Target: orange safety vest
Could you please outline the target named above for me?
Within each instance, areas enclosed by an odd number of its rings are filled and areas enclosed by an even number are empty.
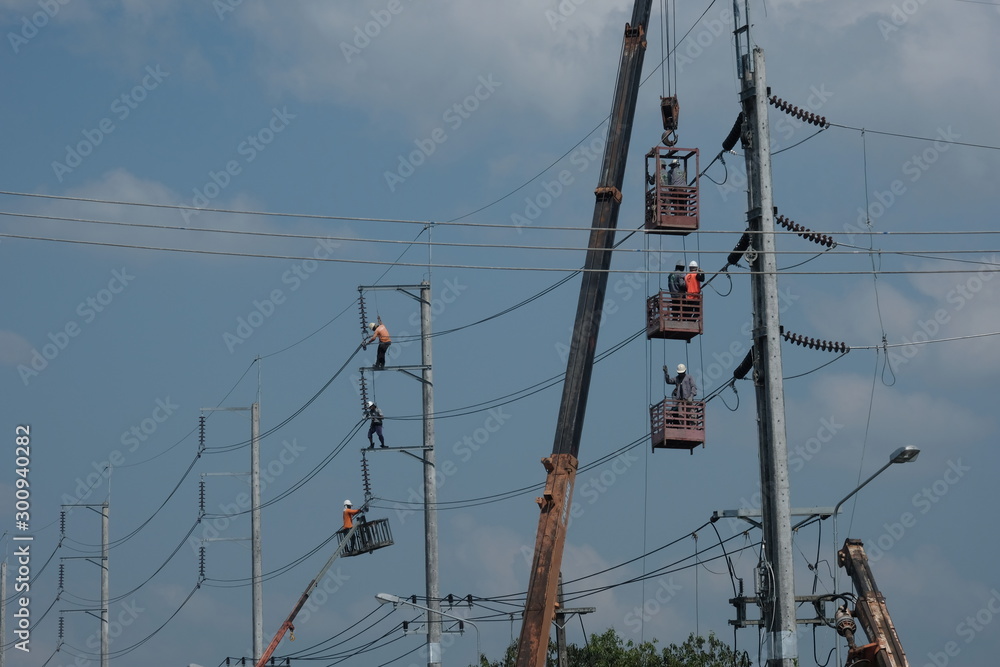
[[[357,510],[345,508],[343,514],[343,529],[348,530],[352,528],[353,524],[352,517],[357,514],[361,512],[361,510]]]
[[[700,286],[698,278],[698,273],[693,271],[685,275],[685,281],[687,293],[690,297],[690,295],[700,294]]]

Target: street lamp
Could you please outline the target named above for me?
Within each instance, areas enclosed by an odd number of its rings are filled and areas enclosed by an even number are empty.
[[[442,616],[448,617],[470,625],[476,630],[477,650],[477,656],[474,663],[479,663],[482,655],[480,644],[480,632],[477,624],[467,619],[438,610],[433,610],[428,607],[422,606],[398,596],[386,593],[378,593],[375,597],[381,603],[391,603],[395,607],[402,604],[414,607],[432,613],[436,613]]]
[[[837,525],[838,515],[842,505],[893,464],[910,462],[916,459],[921,450],[913,445],[897,448],[891,455],[889,461],[836,504],[833,511],[833,525],[835,553],[839,553]],[[839,562],[835,561],[834,570],[834,594],[838,594],[838,586]],[[836,643],[838,664],[840,664],[840,641]]]
[[[836,549],[837,545],[837,520],[840,509],[842,505],[893,464],[910,462],[916,459],[920,452],[919,448],[912,446],[905,446],[895,450],[890,457],[888,462],[852,491],[835,505],[833,513],[834,531],[834,543]],[[835,580],[836,576],[837,568],[835,568]],[[836,591],[836,580],[835,582],[835,593]]]

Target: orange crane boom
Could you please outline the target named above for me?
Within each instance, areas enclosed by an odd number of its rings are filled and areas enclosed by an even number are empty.
[[[294,620],[312,592],[318,585],[335,560],[341,555],[349,543],[352,537],[362,523],[356,521],[341,540],[337,548],[314,579],[308,585],[291,612],[264,651],[260,659],[254,667],[263,667],[271,657],[286,633],[291,632],[294,641]],[[366,505],[361,508],[365,510]]]

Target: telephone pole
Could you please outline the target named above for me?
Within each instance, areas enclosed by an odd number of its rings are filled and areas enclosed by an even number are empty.
[[[262,551],[261,512],[260,503],[260,406],[259,402],[260,388],[258,376],[258,400],[249,407],[226,407],[202,408],[201,429],[201,438],[204,443],[204,413],[217,411],[226,412],[250,412],[251,422],[251,457],[249,479],[251,494],[250,508],[251,520],[251,535],[249,539],[251,546],[251,600],[252,650],[254,663],[258,662],[264,650],[263,638]],[[219,475],[248,476],[244,471],[239,473],[204,473],[201,475]],[[233,538],[208,538],[201,541],[214,541],[218,539],[229,540]],[[235,538],[241,541],[248,538]],[[200,510],[204,513],[204,505]]]
[[[749,20],[745,25],[737,30],[737,52],[742,83],[741,100],[749,133],[749,144],[745,150],[748,180],[750,246],[753,319],[754,379],[757,405],[761,486],[763,547],[759,567],[760,603],[767,633],[768,667],[791,667],[798,663],[791,529],[790,494],[783,394],[779,314],[774,231],[774,211],[771,180],[769,127],[767,113],[767,93],[763,51],[755,46],[750,53],[740,53],[740,44],[744,39],[749,51]]]
[[[7,589],[6,585],[7,577],[7,562],[5,560],[0,563],[0,667],[4,667],[4,649],[3,645],[6,640],[6,605]]]
[[[106,500],[101,506],[102,522],[102,547],[101,570],[101,667],[108,667],[109,653],[109,532],[109,504]]]
[[[424,478],[425,500],[424,508],[425,520],[425,546],[426,558],[425,567],[427,606],[432,611],[428,613],[428,667],[439,667],[441,662],[440,649],[442,626],[439,597],[438,566],[438,532],[436,498],[435,439],[433,419],[433,394],[431,328],[431,293],[429,281],[424,281],[420,287],[421,345],[422,381]]]
[[[262,594],[262,552],[260,496],[260,450],[259,433],[260,417],[259,402],[251,404],[251,534],[252,556],[252,595],[253,651],[254,662],[259,661],[263,651]]]
[[[419,302],[421,329],[421,363],[417,365],[398,365],[386,366],[384,370],[393,370],[401,372],[421,382],[422,390],[423,429],[422,450],[424,505],[425,533],[425,572],[427,607],[427,667],[441,667],[442,614],[440,608],[438,529],[436,491],[436,476],[433,390],[431,325],[432,321],[432,300],[430,280],[425,280],[417,285],[363,285],[358,287],[361,306],[362,324],[366,323],[363,295],[366,290],[398,291]],[[387,451],[400,450],[408,454],[407,447],[389,447]],[[422,371],[420,376],[413,374],[417,370]],[[366,367],[361,367],[362,379]]]

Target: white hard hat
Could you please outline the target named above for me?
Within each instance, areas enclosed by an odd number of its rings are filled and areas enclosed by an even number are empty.
[[[698,264],[695,260],[691,260],[689,264],[689,268],[695,269],[698,268]]]
[[[671,159],[670,165],[675,166],[679,165],[679,161],[677,159],[673,159],[672,161]]]
[[[368,401],[367,403],[367,407],[371,408],[372,407],[375,405],[374,401]]]
[[[686,373],[686,368],[685,364],[682,363],[677,365],[677,373],[680,374]]]
[[[377,327],[376,323],[372,322],[370,324],[369,322],[369,327],[371,330],[375,330]]]
[[[344,501],[344,505],[347,506],[352,506],[352,502],[348,499]]]

